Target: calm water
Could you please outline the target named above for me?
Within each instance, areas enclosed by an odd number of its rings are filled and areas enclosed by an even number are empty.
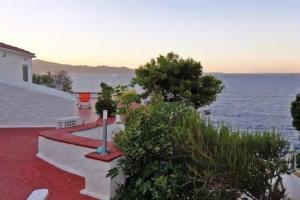
[[[300,93],[300,74],[296,75],[279,74],[273,75],[260,75],[223,74],[216,76],[223,81],[225,88],[216,101],[208,108],[212,111],[210,117],[212,121],[219,122],[230,123],[232,127],[247,130],[269,130],[276,129],[284,134],[288,140],[299,146],[298,134],[292,126],[292,120],[290,114],[290,103],[297,93]],[[128,84],[134,75],[133,73],[129,73],[125,74],[113,74],[109,75],[97,74],[71,74],[74,82],[73,87],[75,91],[98,91],[99,85],[101,81],[105,82],[111,85]]]
[[[233,75],[227,74],[225,75],[218,75],[225,85],[225,89],[215,102],[209,107],[211,111],[210,118],[214,121],[219,121],[231,124],[232,127],[247,130],[269,130],[276,129],[285,135],[287,139],[297,145],[299,145],[298,134],[292,125],[292,120],[290,114],[290,103],[295,97],[296,93],[300,93],[300,74],[296,75],[289,75],[285,74],[275,75]]]

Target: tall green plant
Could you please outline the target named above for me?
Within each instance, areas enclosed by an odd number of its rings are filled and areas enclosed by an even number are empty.
[[[102,116],[103,112],[103,110],[107,110],[108,111],[108,115],[110,116],[116,112],[116,102],[113,101],[112,96],[112,95],[114,91],[113,87],[106,85],[108,84],[102,83],[100,84],[101,90],[101,92],[99,93],[97,101],[95,105],[96,113],[101,116]]]
[[[296,130],[300,131],[300,95],[299,93],[296,97],[296,98],[291,104],[291,113],[293,120],[293,125],[296,129]]]
[[[33,74],[32,78],[32,82],[36,84],[43,85],[51,88],[55,88],[66,92],[71,92],[72,90],[72,83],[73,83],[71,78],[66,71],[62,70],[55,73],[47,72],[47,74]]]
[[[36,84],[43,85],[51,88],[55,88],[55,81],[51,73],[49,72],[46,73],[48,74],[33,74],[32,77],[32,82]]]
[[[134,112],[127,124],[124,133],[117,136],[116,143],[124,152],[124,156],[120,161],[119,166],[127,177],[125,183],[118,191],[117,199],[196,199],[234,199],[239,192],[258,199],[280,199],[285,191],[280,191],[270,183],[281,181],[280,175],[288,170],[284,159],[286,143],[281,136],[275,133],[245,133],[232,130],[224,125],[217,127],[201,119],[196,111],[192,108],[179,103],[159,103],[151,106],[144,110]]]

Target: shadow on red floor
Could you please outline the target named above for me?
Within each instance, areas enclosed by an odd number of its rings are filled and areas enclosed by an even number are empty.
[[[46,188],[49,190],[49,200],[91,200],[94,199],[86,196],[80,195],[79,191],[84,188],[84,178],[63,171],[56,168],[36,157],[37,149],[37,140],[38,138],[37,133],[46,129],[32,128],[17,128],[1,129],[0,127],[0,200],[23,200],[27,198],[33,190],[37,189]]]
[[[90,109],[81,108],[83,109],[77,109],[77,113],[76,114],[82,119],[85,124],[90,123],[94,123],[92,122],[98,121],[96,120],[100,117],[96,114],[95,107],[96,100],[92,99],[91,102],[92,105]]]

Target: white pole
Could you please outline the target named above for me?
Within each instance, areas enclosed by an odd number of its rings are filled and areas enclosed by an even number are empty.
[[[297,166],[296,154],[296,150],[293,144],[293,149],[294,163],[294,169],[296,172]]]
[[[104,144],[103,145],[103,153],[106,154],[108,153],[107,148],[107,110],[103,110],[103,140],[102,140]]]

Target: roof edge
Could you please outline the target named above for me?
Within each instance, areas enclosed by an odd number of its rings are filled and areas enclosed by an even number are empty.
[[[23,49],[13,46],[0,42],[0,48],[6,49],[16,52],[30,56],[32,58],[36,57],[35,56],[35,54]]]

